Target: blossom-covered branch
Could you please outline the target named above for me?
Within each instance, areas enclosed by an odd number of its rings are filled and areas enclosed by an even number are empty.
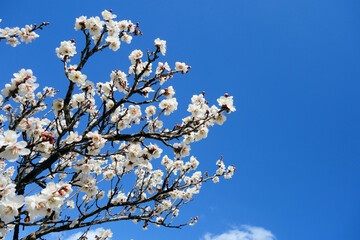
[[[23,28],[16,27],[12,28],[7,27],[3,29],[1,27],[0,30],[0,40],[5,39],[7,40],[6,44],[10,44],[12,47],[16,47],[18,45],[22,42],[24,42],[27,44],[31,42],[35,39],[39,37],[39,36],[35,31],[39,29],[42,30],[44,26],[50,25],[49,24],[49,22],[44,22],[39,25],[36,24],[32,25],[27,25]],[[2,22],[2,19],[0,19],[0,22]]]
[[[226,119],[225,115],[235,111],[232,97],[226,94],[217,100],[217,105],[211,105],[206,101],[204,92],[193,96],[187,110],[189,114],[172,126],[165,119],[178,109],[174,86],[164,86],[179,74],[187,74],[191,67],[182,62],[175,62],[172,67],[166,62],[157,61],[166,54],[166,40],[155,39],[153,49],[145,52],[135,49],[129,56],[130,63],[127,71],[118,69],[111,72],[108,81],[93,83],[85,73],[87,60],[107,48],[117,52],[122,42],[130,44],[133,38],[142,34],[138,25],[128,20],[116,21],[113,12],[104,10],[101,17],[78,17],[75,22],[75,30],[81,31],[85,39],[85,45],[78,56],[75,40],[63,41],[55,51],[63,65],[68,87],[65,96],[50,100],[59,92],[51,87],[44,87],[42,91],[36,92],[39,86],[31,69],[21,69],[1,91],[0,100],[0,193],[0,233],[2,238],[13,229],[13,239],[21,239],[20,226],[31,229],[32,233],[22,239],[38,239],[50,233],[86,227],[113,221],[131,220],[142,225],[145,230],[149,224],[177,228],[194,223],[199,219],[195,216],[183,224],[176,221],[180,208],[194,199],[194,195],[199,193],[202,183],[209,181],[218,182],[220,177],[231,178],[235,170],[234,166],[225,166],[222,158],[216,162],[217,170],[212,175],[198,170],[199,162],[195,156],[190,155],[190,145],[207,137],[210,128],[216,124],[222,125]],[[103,234],[102,239],[109,238],[110,232]]]

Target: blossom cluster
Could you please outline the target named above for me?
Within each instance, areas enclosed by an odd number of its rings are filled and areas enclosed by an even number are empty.
[[[63,206],[65,199],[69,197],[69,196],[72,191],[72,187],[69,183],[59,182],[60,183],[49,182],[43,190],[38,194],[27,197],[25,197],[26,208],[28,215],[30,221],[33,222],[35,218],[46,216],[50,216],[51,214],[55,214],[54,218],[58,217],[60,208]]]
[[[29,154],[30,154],[30,151],[27,147],[26,149],[27,143],[26,141],[17,141],[17,140],[20,135],[21,134],[11,130],[6,130],[8,131],[5,131],[3,136],[0,135],[0,147],[2,148],[2,152],[0,152],[0,157],[12,162],[16,161],[19,157],[20,155],[25,156]]]
[[[109,48],[116,52],[120,47],[121,41],[131,44],[132,38],[131,34],[140,34],[141,32],[135,28],[138,26],[129,20],[116,21],[114,20],[117,16],[110,11],[104,10],[102,13],[103,21],[98,17],[93,17],[87,18],[86,16],[82,16],[76,19],[75,26],[75,30],[88,30],[94,41],[96,43],[102,40],[104,31],[106,28],[107,34],[105,40],[109,47]]]
[[[24,204],[24,196],[20,195],[16,195],[15,190],[16,185],[13,183],[11,178],[15,170],[11,167],[4,171],[0,175],[0,212],[1,220],[8,225],[0,228],[0,234],[4,236],[14,227],[13,224],[7,224],[12,221],[14,217],[18,215],[19,213],[18,209]]]
[[[200,192],[203,183],[209,181],[218,182],[221,177],[232,178],[236,167],[225,165],[222,158],[216,162],[216,171],[212,176],[198,168],[200,163],[191,152],[191,143],[207,138],[212,125],[221,125],[227,120],[225,115],[235,111],[233,97],[226,94],[217,99],[217,105],[210,105],[205,98],[205,92],[193,96],[187,107],[188,114],[172,127],[165,119],[181,107],[175,96],[175,86],[164,86],[177,74],[187,74],[192,67],[179,60],[173,64],[165,62],[156,62],[160,54],[164,56],[167,50],[166,41],[159,38],[155,39],[153,52],[134,49],[127,57],[130,61],[128,70],[112,70],[105,82],[94,82],[88,79],[84,69],[87,61],[92,55],[106,48],[116,51],[120,46],[120,41],[131,43],[133,36],[142,35],[137,25],[128,20],[116,21],[116,15],[106,10],[102,12],[102,18],[81,16],[75,20],[75,30],[82,30],[88,43],[82,50],[78,64],[70,64],[77,52],[75,40],[63,41],[55,51],[63,63],[69,87],[65,96],[52,99],[58,92],[54,89],[46,86],[41,92],[34,92],[40,87],[30,69],[21,69],[1,91],[0,106],[4,114],[0,114],[0,224],[0,238],[13,228],[42,225],[34,234],[37,239],[55,230],[80,228],[110,221],[129,219],[137,223],[142,221],[145,230],[151,222],[158,226],[171,227],[174,219],[179,215],[180,207],[189,202]],[[98,239],[111,239],[112,232],[104,231]],[[13,178],[13,166],[17,166],[17,177]],[[197,221],[196,217],[183,225],[193,224]]]
[[[14,47],[18,46],[21,42],[25,42],[26,44],[30,43],[35,39],[39,37],[39,35],[34,30],[41,29],[43,28],[41,27],[50,24],[45,22],[38,26],[36,25],[26,25],[25,27],[21,28],[17,27],[11,28],[7,27],[3,28],[0,28],[0,40],[2,39],[6,39],[6,44],[8,44]],[[0,19],[0,22],[2,22],[2,19]]]

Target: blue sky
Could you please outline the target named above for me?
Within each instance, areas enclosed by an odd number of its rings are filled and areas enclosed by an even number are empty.
[[[41,86],[52,86],[64,91],[67,85],[61,63],[55,55],[55,49],[61,41],[75,38],[79,43],[83,40],[80,33],[73,30],[75,18],[81,15],[97,16],[105,9],[112,9],[119,19],[129,19],[140,24],[144,36],[136,38],[130,46],[123,43],[118,52],[106,51],[94,57],[83,71],[91,81],[107,81],[111,70],[128,67],[127,55],[134,49],[145,49],[153,45],[153,40],[158,37],[167,41],[168,51],[166,58],[162,59],[171,63],[182,60],[192,66],[190,74],[178,77],[172,84],[177,91],[180,112],[185,112],[191,96],[206,91],[206,98],[214,104],[217,97],[227,92],[234,97],[237,110],[223,126],[211,128],[208,139],[192,145],[192,152],[200,161],[200,170],[215,170],[215,162],[222,154],[226,162],[237,167],[236,175],[230,180],[204,186],[194,202],[181,210],[182,217],[200,216],[197,225],[179,230],[151,227],[146,231],[130,222],[105,225],[100,227],[112,229],[119,240],[166,239],[201,239],[208,233],[218,236],[234,229],[244,229],[243,225],[260,227],[270,231],[278,239],[290,240],[346,239],[360,239],[360,191],[360,110],[359,106],[360,74],[360,2],[347,0],[296,0],[156,1],[55,1],[23,1],[3,2],[0,9],[1,27],[22,26],[26,24],[49,21],[50,25],[40,32],[41,37],[31,44],[13,48],[1,43],[0,73],[2,85],[9,81],[13,73],[22,68],[32,68]]]

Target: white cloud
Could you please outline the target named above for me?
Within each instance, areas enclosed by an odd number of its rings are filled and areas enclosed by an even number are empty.
[[[105,230],[102,228],[96,228],[98,229],[90,230],[86,235],[87,239],[90,240],[96,240],[95,237],[97,235],[99,235],[99,232]],[[66,238],[63,240],[77,240],[82,236],[83,232],[77,232]]]
[[[254,226],[243,225],[240,229],[236,229],[230,230],[219,235],[215,235],[210,233],[205,234],[203,238],[201,239],[206,240],[275,240],[276,238],[271,232],[263,228]]]

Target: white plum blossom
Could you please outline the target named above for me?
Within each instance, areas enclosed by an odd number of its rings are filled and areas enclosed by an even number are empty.
[[[165,63],[159,62],[156,70],[156,74],[160,74],[164,72],[164,70],[171,71],[170,67],[166,61]]]
[[[24,141],[17,142],[17,138],[18,138],[20,134],[16,132],[11,130],[8,130],[4,132],[4,136],[0,136],[0,146],[5,146],[5,149],[1,152],[0,153],[0,157],[3,158],[7,159],[8,161],[12,162],[16,161],[19,157],[21,155],[26,155],[30,154],[30,151],[27,147],[26,149],[27,143]]]
[[[90,18],[85,20],[85,25],[86,29],[88,29],[90,34],[97,36],[101,34],[102,28],[102,27],[104,24],[104,22],[99,19],[101,18],[97,17],[90,17]]]
[[[189,156],[190,152],[190,145],[189,145],[184,142],[180,142],[182,143],[175,143],[173,146],[173,150],[176,155],[176,156],[180,157],[184,157]]]
[[[156,107],[152,105],[148,106],[145,110],[145,112],[148,118],[154,115],[155,115],[156,111]]]
[[[20,43],[20,41],[16,38],[8,36],[6,37],[7,41],[6,44],[8,44],[12,46],[13,47],[15,47],[19,45]]]
[[[130,44],[132,40],[133,37],[130,35],[126,33],[123,33],[122,38],[121,36],[121,40],[127,43],[128,44]]]
[[[78,132],[70,132],[70,133],[66,139],[65,140],[66,144],[72,144],[70,143],[81,141],[82,137],[78,135]]]
[[[121,43],[118,37],[110,36],[109,36],[104,40],[109,44],[109,48],[113,50],[113,51],[117,51],[120,47],[120,43]]]
[[[158,48],[164,57],[166,53],[166,41],[162,40],[161,41],[158,37],[154,42],[155,42],[155,46]]]
[[[19,35],[21,41],[26,43],[27,44],[31,42],[38,37],[39,37],[39,35],[33,31],[32,32],[33,26],[27,25],[23,28],[21,28]]]
[[[49,209],[49,205],[47,200],[44,195],[39,194],[37,195],[33,195],[25,198],[25,203],[27,208],[26,208],[28,212],[30,217],[30,221],[33,222],[35,218],[41,217],[45,216],[50,213],[48,210]]]
[[[110,180],[116,175],[114,170],[108,170],[103,173],[103,178],[108,181]]]
[[[85,16],[81,16],[78,18],[76,18],[75,25],[74,29],[77,30],[81,30],[81,29],[85,28],[85,23],[87,19],[87,17]]]
[[[133,50],[129,56],[129,58],[132,64],[134,64],[137,62],[135,61],[143,57],[143,52],[140,50],[134,50],[134,52]]]
[[[20,208],[24,203],[24,197],[20,195],[21,196],[7,196],[0,201],[0,218],[6,223],[10,222],[14,217],[18,215],[18,208]]]
[[[226,120],[226,116],[225,116],[222,114],[217,114],[214,120],[215,120],[215,123],[219,124],[217,125],[222,125]]]
[[[228,96],[228,94],[225,94],[225,96],[222,96],[217,100],[220,106],[225,108],[228,113],[233,112],[236,110],[234,106],[233,105],[233,98],[232,96]]]
[[[177,104],[176,98],[169,98],[161,101],[159,105],[159,108],[164,110],[165,111],[165,115],[169,115],[175,111],[176,109],[177,111],[178,102]]]
[[[62,41],[59,48],[56,48],[56,52],[58,57],[62,59],[66,56],[72,57],[77,53],[76,51],[75,42],[73,41]]]
[[[86,75],[81,73],[80,71],[72,70],[71,72],[70,70],[69,76],[69,80],[75,83],[79,86],[83,85],[85,82],[87,78],[87,76]]]
[[[14,145],[17,141],[17,140],[20,135],[20,133],[10,130],[8,130],[3,133],[4,136],[0,136],[0,147],[3,146],[10,145]]]
[[[175,70],[178,71],[182,72],[183,73],[187,73],[188,71],[189,66],[188,66],[183,62],[176,62],[175,65]]]
[[[52,108],[53,109],[57,112],[61,110],[62,109],[63,109],[64,104],[63,99],[56,99],[53,101]]]
[[[111,200],[111,203],[115,205],[120,204],[126,201],[127,200],[127,196],[123,193],[119,193],[118,195]]]
[[[165,95],[169,100],[171,98],[175,95],[175,91],[173,87],[171,86],[169,86],[169,87],[162,90],[161,89],[161,94]]]
[[[130,105],[128,108],[128,113],[130,118],[135,120],[141,117],[142,113],[141,114],[141,109],[139,105]]]
[[[132,24],[130,22],[126,20],[121,20],[123,21],[119,21],[118,24],[119,27],[121,31],[127,31],[129,26]]]
[[[11,145],[8,145],[3,152],[0,153],[0,157],[4,158],[11,162],[12,162],[16,161],[19,157],[21,154],[22,156],[30,154],[30,151],[27,147],[26,149],[27,144],[25,141],[21,141]]]
[[[115,14],[112,14],[112,11],[105,10],[102,12],[102,16],[104,20],[109,21],[117,17]]]

